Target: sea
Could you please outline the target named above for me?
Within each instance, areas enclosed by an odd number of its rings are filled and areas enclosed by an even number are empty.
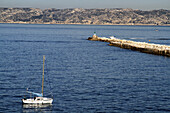
[[[170,26],[141,26],[107,25],[55,25],[33,24],[0,24],[0,113],[30,113],[34,112],[41,113],[63,113],[61,112],[70,113],[161,113],[170,112],[170,58],[165,56],[153,55],[116,47],[112,46],[109,46],[107,42],[91,41],[87,40],[88,37],[92,36],[94,32],[100,37],[108,37],[113,36],[117,38],[142,42],[161,44],[170,46]],[[45,55],[45,69],[44,96],[52,97],[54,100],[52,105],[23,105],[21,99],[25,97],[34,97],[30,94],[27,94],[27,90],[39,93],[41,93],[42,74],[43,62],[43,55]]]

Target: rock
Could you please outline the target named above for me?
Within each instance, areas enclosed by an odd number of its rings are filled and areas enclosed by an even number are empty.
[[[166,56],[170,57],[170,46],[166,45],[154,44],[143,42],[138,42],[126,40],[119,39],[115,38],[115,39],[106,38],[102,38],[98,37],[98,38],[89,37],[88,40],[96,41],[109,42],[110,44],[108,45],[113,46],[114,46],[126,49],[130,49],[136,51],[138,51],[151,54],[160,55]]]

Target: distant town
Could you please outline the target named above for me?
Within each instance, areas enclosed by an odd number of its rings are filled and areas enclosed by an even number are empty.
[[[56,8],[44,9],[44,10],[36,8],[0,8],[0,23],[14,23],[43,24],[84,24],[105,25],[170,25],[170,10],[161,9],[159,10],[144,11],[140,10],[128,9],[118,8],[108,9],[84,9],[80,8],[70,9],[54,9]]]

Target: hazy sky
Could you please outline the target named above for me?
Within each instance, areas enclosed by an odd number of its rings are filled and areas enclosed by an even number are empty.
[[[26,7],[39,8],[43,9],[48,8],[55,8],[59,9],[64,8],[127,8],[138,9],[145,10],[162,9],[169,9],[170,11],[170,0],[0,0],[0,7]]]

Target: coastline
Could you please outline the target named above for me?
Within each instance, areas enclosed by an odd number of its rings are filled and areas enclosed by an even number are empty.
[[[59,24],[68,25],[117,25],[120,26],[118,25],[123,26],[125,25],[126,26],[170,26],[170,24],[163,24],[159,25],[153,24],[96,24],[82,23],[60,23],[46,22],[42,23],[30,22],[0,22],[0,24],[40,24],[55,25],[61,25]]]

